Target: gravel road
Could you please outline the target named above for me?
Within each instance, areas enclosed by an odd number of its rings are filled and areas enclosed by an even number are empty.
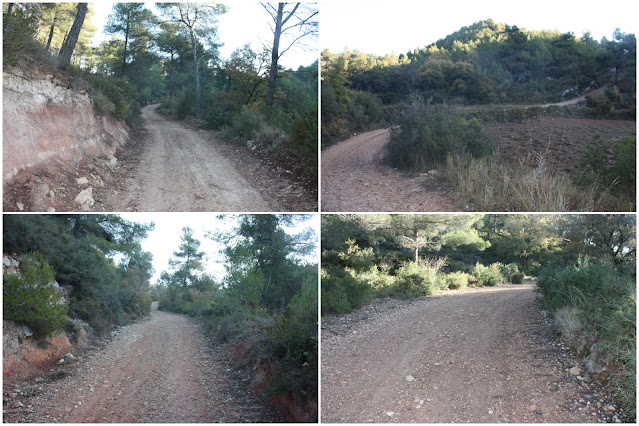
[[[425,212],[450,211],[459,211],[441,190],[427,188],[424,183],[433,180],[425,176],[410,177],[394,169],[382,164],[383,153],[389,137],[389,129],[382,129],[359,134],[335,145],[322,152],[321,157],[321,203],[323,212],[368,212],[385,211],[392,212],[415,211]]]
[[[532,283],[521,285],[507,285],[490,288],[458,290],[381,310],[375,309],[375,304],[359,312],[357,321],[335,317],[323,319],[322,329],[322,422],[396,422],[401,423],[498,422],[594,422],[611,419],[597,405],[606,408],[607,404],[588,376],[577,378],[565,370],[573,364],[568,350],[548,333],[548,322],[536,302]]]
[[[260,191],[237,170],[232,161],[226,158],[209,138],[209,132],[188,128],[182,123],[160,116],[156,111],[157,105],[149,105],[142,109],[145,142],[136,170],[128,179],[127,190],[110,200],[116,211],[239,211],[254,212],[279,210],[277,205],[272,205],[261,195]]]
[[[71,365],[62,367],[62,379],[53,381],[39,380],[28,391],[33,397],[25,401],[20,415],[5,417],[5,421],[48,423],[82,423],[87,422],[110,423],[129,423],[146,422],[155,423],[268,422],[281,420],[232,377],[235,373],[222,354],[212,350],[199,326],[187,317],[154,310],[151,317],[120,329],[112,342],[80,359]]]

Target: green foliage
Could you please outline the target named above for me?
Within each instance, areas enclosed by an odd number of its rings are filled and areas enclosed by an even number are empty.
[[[355,242],[355,240],[350,239],[346,241],[347,247],[345,250],[339,252],[338,256],[341,261],[341,264],[345,267],[351,268],[356,271],[363,271],[371,268],[375,259],[375,256],[371,247],[362,250]]]
[[[398,296],[405,297],[411,297],[428,296],[434,294],[437,290],[436,275],[433,269],[420,265],[414,262],[410,262],[399,268],[396,275],[396,291]]]
[[[61,286],[71,288],[69,299],[69,315],[83,320],[93,327],[98,335],[110,327],[123,324],[131,317],[143,315],[150,310],[147,295],[151,266],[149,253],[141,251],[139,242],[152,227],[128,222],[115,215],[12,215],[3,217],[4,230],[3,241],[6,250],[19,253],[37,250],[56,271],[55,278]],[[123,257],[122,263],[116,267],[108,256],[119,254]]]
[[[399,126],[391,130],[391,137],[385,155],[385,160],[394,167],[407,170],[422,170],[437,163],[443,163],[448,155],[454,153],[468,153],[475,156],[480,156],[489,152],[490,142],[488,138],[483,132],[480,122],[476,119],[466,120],[453,110],[445,105],[426,105],[421,95],[413,94],[410,100],[410,104],[399,116],[397,120]]]
[[[332,313],[343,314],[358,308],[369,302],[372,294],[371,289],[367,284],[357,279],[348,271],[338,267],[334,267],[329,270],[322,269],[321,276],[321,281],[322,295],[321,300],[322,314]]]
[[[22,269],[19,275],[14,275],[3,273],[3,318],[14,321],[22,322],[31,327],[35,334],[39,336],[50,336],[59,332],[66,325],[66,315],[68,311],[68,305],[63,301],[62,290],[54,285],[55,281],[55,274],[42,254],[33,252],[22,257]]]
[[[600,373],[605,365],[614,373],[609,376],[617,397],[623,402],[631,417],[635,417],[636,387],[636,281],[634,277],[606,264],[594,264],[582,258],[577,264],[561,269],[547,270],[539,277],[538,284],[539,291],[543,294],[548,309],[558,317],[558,323],[571,344],[585,360],[586,366],[594,373]],[[565,308],[570,308],[575,318],[571,321],[565,320]],[[577,322],[579,327],[568,326]]]
[[[441,274],[437,279],[441,281],[440,288],[445,289],[452,289],[450,290],[458,289],[462,289],[468,286],[469,282],[469,274],[462,272],[458,271],[447,274]]]
[[[612,159],[608,157],[608,148],[599,135],[595,135],[593,141],[586,148],[579,161],[574,173],[575,182],[582,187],[596,187],[603,191],[610,191],[614,194],[634,199],[636,192],[636,135],[625,136],[614,143]]]
[[[227,138],[240,138],[243,140],[255,140],[258,136],[264,126],[265,120],[258,112],[250,108],[243,108],[241,112],[234,116],[229,127],[224,131]]]
[[[503,278],[499,269],[499,264],[492,264],[488,266],[483,265],[478,262],[475,266],[471,272],[471,274],[475,277],[477,286],[495,286],[503,282]]]

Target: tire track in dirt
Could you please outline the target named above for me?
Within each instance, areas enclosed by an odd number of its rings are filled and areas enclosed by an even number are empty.
[[[145,147],[138,166],[133,176],[128,179],[126,191],[118,196],[112,196],[108,203],[114,206],[114,211],[237,211],[255,212],[279,210],[277,206],[263,198],[259,190],[254,187],[215,146],[215,142],[205,137],[206,132],[187,128],[181,123],[164,118],[156,112],[158,105],[148,105],[141,111],[144,122]]]
[[[322,152],[321,157],[321,203],[323,212],[371,212],[384,211],[393,212],[412,211],[429,212],[458,210],[442,191],[430,190],[424,184],[424,176],[410,177],[381,163],[389,135],[389,129],[381,129],[359,134],[335,145]]]
[[[118,423],[166,423],[259,422],[280,420],[262,401],[249,395],[249,389],[240,389],[233,382],[231,370],[222,360],[223,354],[212,352],[200,326],[187,317],[154,310],[151,317],[120,329],[114,340],[99,351],[78,362],[71,370],[63,379],[44,384],[41,391],[27,403],[33,407],[33,413],[20,421],[51,423],[113,422]]]
[[[536,303],[532,284],[451,291],[438,296],[422,299],[405,307],[381,313],[358,323],[348,330],[334,333],[322,327],[322,422],[364,422],[431,423],[470,422],[598,422],[598,413],[585,407],[585,394],[594,393],[588,381],[580,382],[566,372],[559,355],[557,343],[546,335],[547,325]]]

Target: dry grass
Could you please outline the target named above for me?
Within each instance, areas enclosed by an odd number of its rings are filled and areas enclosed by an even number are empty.
[[[584,189],[576,187],[568,175],[559,173],[554,174],[548,171],[545,155],[539,153],[535,158],[535,167],[528,166],[529,158],[513,165],[502,161],[497,151],[493,156],[477,159],[469,156],[456,154],[448,156],[445,167],[440,173],[454,191],[459,200],[468,204],[476,211],[528,211],[532,212],[597,211],[616,211],[627,210],[609,195],[609,189],[603,191],[596,185]]]

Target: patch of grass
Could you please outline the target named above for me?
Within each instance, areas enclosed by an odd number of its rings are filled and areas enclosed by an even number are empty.
[[[454,189],[454,197],[470,205],[477,211],[596,211],[633,211],[634,201],[626,198],[614,197],[609,188],[602,188],[601,186],[577,187],[566,174],[552,174],[547,170],[544,156],[538,156],[536,167],[530,167],[523,164],[509,165],[497,155],[478,159],[465,155],[453,154],[448,156],[445,167],[441,171],[441,175],[448,185]]]

